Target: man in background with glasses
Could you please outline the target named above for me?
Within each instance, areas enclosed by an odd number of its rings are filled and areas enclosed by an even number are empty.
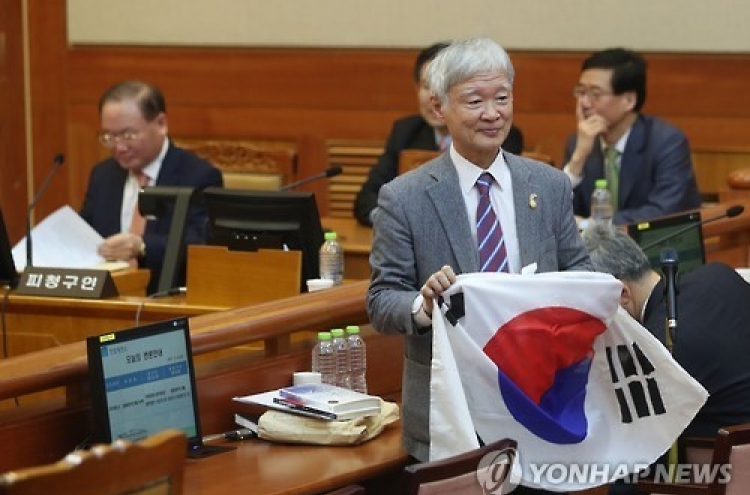
[[[124,260],[130,262],[131,266],[149,268],[152,274],[147,291],[151,294],[157,287],[171,222],[171,214],[147,221],[137,209],[138,194],[141,188],[152,186],[178,186],[202,188],[210,186],[223,186],[221,173],[208,162],[189,152],[175,146],[168,137],[168,122],[164,97],[158,88],[140,81],[123,81],[109,88],[99,99],[101,130],[99,138],[102,145],[110,150],[112,156],[94,167],[90,175],[81,215],[105,240],[99,248],[99,254],[107,260]],[[195,206],[190,208],[185,234],[186,244],[205,243],[206,212],[204,208]]]
[[[570,137],[566,146],[564,170],[571,180],[574,190],[574,211],[577,217],[589,217],[591,197],[597,179],[606,178],[613,200],[614,212],[613,223],[628,224],[700,207],[701,200],[692,163],[688,140],[682,131],[661,119],[640,113],[646,99],[646,61],[633,51],[615,47],[594,53],[584,61],[578,83],[573,92],[576,101],[577,133]]]

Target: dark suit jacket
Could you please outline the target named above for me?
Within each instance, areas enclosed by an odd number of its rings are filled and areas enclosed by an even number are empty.
[[[95,166],[91,172],[83,205],[80,214],[99,234],[106,238],[123,231],[121,224],[121,213],[124,186],[128,173],[112,157]],[[171,142],[156,181],[156,186],[178,186],[202,188],[210,186],[223,186],[221,173],[208,162],[192,153],[174,146]],[[148,288],[150,294],[157,288],[172,218],[171,211],[157,219],[147,221],[144,237],[146,248],[146,256],[139,260],[139,266],[149,268],[152,273]],[[207,215],[204,207],[197,205],[190,208],[185,234],[186,244],[205,244]]]
[[[677,362],[709,392],[709,398],[685,432],[685,436],[714,437],[720,427],[750,422],[750,325],[750,285],[730,267],[719,263],[712,263],[697,268],[679,278],[677,302],[677,329],[673,355]],[[647,304],[644,316],[644,326],[661,341],[665,342],[666,305],[664,291],[664,279],[654,289]]]
[[[370,214],[377,205],[377,198],[380,188],[398,175],[398,164],[400,152],[405,149],[420,149],[438,151],[439,147],[435,139],[435,131],[424,119],[420,114],[405,117],[395,121],[386,143],[384,152],[370,171],[367,179],[358,193],[354,205],[354,215],[361,224],[371,226]],[[513,125],[502,147],[506,151],[519,155],[523,149],[523,138],[520,130]]]
[[[700,207],[701,203],[687,138],[679,129],[660,119],[640,114],[632,127],[621,161],[617,210],[612,221],[618,224],[633,223]],[[591,195],[595,187],[595,181],[604,177],[604,163],[603,154],[599,146],[595,146],[584,166],[582,182],[574,189],[574,214],[586,217],[590,216]],[[564,158],[567,163],[575,148],[576,136],[572,135],[567,144]]]
[[[412,321],[411,306],[428,277],[445,265],[450,265],[457,274],[478,272],[480,268],[478,249],[473,238],[456,168],[447,152],[409,173],[402,175],[382,187],[374,216],[373,241],[370,259],[372,279],[367,295],[367,307],[370,321],[377,332],[405,334],[405,354],[402,399],[402,431],[407,452],[419,460],[427,460],[429,449],[429,415],[432,343],[432,332],[420,333]],[[536,263],[538,272],[590,269],[590,261],[576,226],[572,210],[570,180],[559,170],[546,164],[508,153],[504,154],[511,175],[521,267]],[[538,205],[530,206],[529,199],[533,196],[540,198]]]

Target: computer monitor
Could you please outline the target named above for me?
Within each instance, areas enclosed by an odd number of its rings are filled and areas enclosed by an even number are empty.
[[[109,443],[117,439],[137,441],[165,429],[172,428],[183,431],[187,435],[189,457],[200,457],[226,450],[217,446],[204,446],[201,431],[188,319],[178,318],[86,338],[94,429],[94,443]]]
[[[7,231],[2,212],[0,208],[0,285],[6,285],[13,289],[17,286],[20,276],[16,269],[12,254],[12,250]]]
[[[660,271],[661,267],[660,254],[663,249],[668,248],[676,250],[678,257],[679,269],[681,273],[685,273],[705,263],[705,249],[703,241],[702,228],[698,225],[701,220],[700,211],[693,211],[672,216],[659,218],[644,222],[628,225],[628,233],[641,247],[648,257],[651,265],[655,270]],[[668,240],[660,242],[663,238]],[[667,239],[671,235],[675,236]]]
[[[208,244],[226,246],[231,250],[255,251],[261,248],[299,250],[302,254],[301,292],[306,291],[306,280],[319,278],[319,250],[324,240],[322,228],[314,193],[308,192],[273,191],[258,191],[217,188],[206,188],[202,194],[209,217]]]

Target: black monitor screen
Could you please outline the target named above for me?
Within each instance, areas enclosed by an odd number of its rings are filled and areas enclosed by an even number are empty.
[[[705,263],[705,251],[702,233],[699,223],[701,219],[700,212],[696,211],[629,225],[628,233],[642,248],[648,257],[651,265],[655,270],[660,271],[661,267],[660,254],[663,249],[670,248],[677,252],[680,272],[685,273]]]
[[[202,444],[199,423],[196,391],[188,322],[185,317],[86,338],[95,432],[95,441],[108,443],[119,438],[136,441],[168,428],[180,429],[187,435],[189,448],[199,448]]]
[[[1,209],[0,212],[0,285],[7,285],[14,289],[18,283],[19,277],[12,255],[12,251],[3,216]]]
[[[209,218],[208,235],[209,244],[226,246],[231,250],[255,251],[261,248],[299,250],[302,254],[301,292],[306,291],[306,279],[319,278],[319,250],[324,240],[322,227],[314,193],[308,192],[274,191],[257,191],[219,188],[207,188],[203,193]]]

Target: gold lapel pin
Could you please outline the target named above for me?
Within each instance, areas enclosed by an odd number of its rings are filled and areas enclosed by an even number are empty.
[[[535,209],[537,206],[537,200],[538,196],[536,193],[532,193],[529,197],[529,206],[533,209]]]

